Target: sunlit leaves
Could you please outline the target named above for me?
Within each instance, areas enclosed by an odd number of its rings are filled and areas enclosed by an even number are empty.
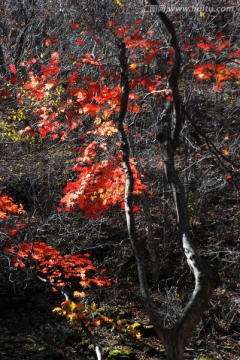
[[[97,218],[101,216],[103,212],[109,209],[113,205],[120,203],[124,200],[125,176],[124,170],[122,166],[121,155],[115,158],[98,162],[91,164],[91,162],[96,155],[95,149],[96,143],[95,143],[93,148],[86,147],[88,148],[83,157],[79,158],[79,165],[77,165],[73,168],[78,172],[78,181],[68,183],[64,191],[64,196],[60,202],[60,211],[62,207],[69,211],[74,211],[78,208],[84,212],[86,217],[93,218]],[[140,194],[145,191],[146,187],[141,180],[138,173],[133,158],[132,160],[132,169],[134,176],[135,183],[134,192],[136,194]],[[88,164],[84,166],[84,162]]]
[[[83,292],[75,291],[73,294],[75,298],[83,298],[87,295]]]
[[[136,70],[136,69],[138,65],[138,63],[132,63],[131,65],[130,63],[130,68],[132,71]]]
[[[96,126],[96,129],[91,133],[93,133],[100,136],[105,136],[110,137],[114,135],[117,131],[117,130],[116,126],[112,120],[104,122],[103,122]]]
[[[97,274],[98,271],[92,263],[89,257],[89,254],[73,254],[63,255],[57,250],[50,246],[49,246],[42,242],[34,242],[34,243],[25,241],[17,247],[8,246],[4,249],[5,253],[9,255],[12,261],[13,267],[24,267],[28,264],[33,269],[37,272],[42,273],[46,278],[56,289],[61,288],[64,284],[68,282],[71,277],[79,278],[79,283],[85,287],[91,284],[95,284],[99,286],[110,285],[112,284],[108,277]],[[91,276],[85,274],[90,271],[95,272],[95,275]],[[76,293],[76,296],[84,297],[84,292]]]
[[[92,58],[91,54],[87,53],[86,52],[85,57],[82,58],[82,62],[84,63],[88,63],[94,65],[100,65],[98,59],[96,58],[97,59]]]
[[[70,300],[67,300],[62,303],[60,307],[56,307],[53,311],[56,315],[63,316],[70,324],[79,324],[86,328],[93,330],[97,327],[102,326],[106,326],[111,329],[112,332],[115,331],[123,333],[131,336],[139,340],[142,336],[142,332],[143,326],[141,323],[132,321],[123,317],[112,317],[110,318],[104,314],[105,310],[106,309],[98,308],[95,302],[89,304]]]
[[[85,319],[88,314],[88,312],[84,304],[80,303],[76,303],[70,300],[65,300],[61,305],[61,307],[57,307],[53,309],[53,312],[58,315],[63,316],[71,323],[77,323],[83,319]]]
[[[198,42],[197,46],[205,51],[208,51],[214,48],[216,46],[212,43],[213,44],[199,43]]]
[[[0,218],[6,219],[9,216],[6,214],[10,213],[12,214],[25,213],[24,209],[23,211],[23,207],[20,203],[20,205],[16,205],[13,201],[13,199],[7,195],[2,193],[0,193]]]
[[[227,66],[223,64],[215,64],[208,62],[205,63],[200,65],[196,65],[195,69],[194,74],[198,79],[203,80],[213,80],[215,79],[218,84],[221,84],[228,80],[233,79],[237,79],[239,75],[239,70],[234,68],[232,69]]]
[[[89,328],[92,327],[96,327],[100,326],[103,322],[107,323],[111,320],[105,316],[103,316],[97,311],[97,307],[95,303],[88,305],[80,302],[76,302],[71,300],[67,300],[62,303],[60,307],[57,307],[52,311],[56,314],[65,317],[68,322],[72,324],[81,324],[85,327]]]
[[[227,149],[223,149],[222,152],[223,155],[228,155],[229,154],[229,150]]]
[[[123,4],[120,0],[116,0],[116,2],[119,6],[123,6]]]
[[[200,57],[207,52],[209,60],[204,59],[204,61],[198,60],[196,64],[194,65],[195,69],[194,74],[196,78],[202,81],[216,81],[217,84],[223,84],[227,81],[233,80],[238,83],[240,72],[238,68],[234,64],[235,62],[226,61],[230,56],[234,57],[239,58],[239,51],[231,52],[231,47],[228,39],[223,40],[224,34],[219,32],[217,34],[217,39],[207,38],[208,37],[199,36],[195,39],[192,39],[192,42],[188,41],[183,47],[183,50],[189,52],[193,47],[195,42],[200,51]],[[194,58],[196,57],[196,53],[190,53],[190,57]],[[220,88],[216,86],[212,89],[220,92]],[[221,63],[218,59],[223,57],[223,61]],[[226,56],[224,60],[223,54]],[[196,42],[197,39],[199,42]]]
[[[58,208],[70,211],[82,211],[86,217],[98,217],[112,206],[118,204],[123,204],[125,177],[122,165],[121,153],[118,153],[116,120],[119,113],[122,94],[122,87],[120,70],[118,61],[113,67],[107,65],[108,61],[99,48],[100,39],[93,37],[91,28],[79,33],[81,38],[75,37],[75,45],[84,45],[87,49],[85,34],[93,41],[96,48],[93,53],[88,49],[86,53],[73,61],[71,69],[67,72],[63,86],[61,57],[57,51],[52,52],[48,61],[43,63],[38,59],[38,72],[34,67],[35,62],[27,61],[28,80],[23,86],[25,93],[18,97],[19,102],[34,100],[34,116],[38,119],[33,128],[29,126],[24,130],[33,134],[38,131],[43,139],[49,136],[54,140],[68,141],[70,148],[72,141],[80,140],[81,144],[77,150],[79,156],[73,170],[77,172],[77,179],[73,182],[69,182],[64,190],[64,195]],[[125,43],[128,54],[128,66],[130,92],[127,107],[128,114],[136,116],[142,111],[142,105],[140,101],[144,94],[162,97],[168,101],[173,101],[172,95],[168,88],[167,79],[173,65],[175,53],[173,48],[166,45],[164,41],[156,37],[153,30],[145,30],[140,19],[132,24],[122,25],[113,20],[109,20],[105,29],[115,44]],[[239,70],[231,64],[222,63],[217,61],[221,52],[229,53],[230,47],[228,40],[224,38],[223,34],[218,33],[216,39],[201,36],[188,40],[183,49],[192,65],[191,70],[197,79],[211,84],[211,91],[221,92],[225,82],[239,77]],[[132,169],[134,174],[135,186],[134,190],[135,194],[141,194],[146,188],[132,158]],[[137,132],[133,136],[140,141],[143,137],[141,133]],[[76,30],[80,27],[78,23],[72,23],[71,28]],[[163,70],[159,64],[166,62],[167,66]],[[117,54],[120,48],[113,46]],[[47,46],[55,41],[51,38]],[[128,132],[128,127],[124,125]]]
[[[80,113],[88,114],[92,116],[93,116],[97,115],[100,109],[100,108],[97,104],[91,103],[87,103],[83,105],[79,110]]]

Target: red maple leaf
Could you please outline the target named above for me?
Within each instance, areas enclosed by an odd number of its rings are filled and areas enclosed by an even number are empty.
[[[15,65],[16,64],[11,64],[9,65],[10,71],[12,74],[16,74],[17,72]]]

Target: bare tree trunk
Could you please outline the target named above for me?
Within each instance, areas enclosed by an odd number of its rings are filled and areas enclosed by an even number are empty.
[[[133,200],[134,178],[130,163],[130,148],[128,139],[123,125],[127,109],[130,90],[128,76],[128,67],[126,51],[126,44],[122,42],[119,46],[120,51],[119,60],[122,71],[122,86],[123,90],[122,95],[119,115],[117,120],[117,124],[121,145],[123,165],[126,177],[124,202],[125,204],[125,211],[128,233],[135,257],[136,258],[140,289],[144,305],[151,321],[160,339],[164,342],[164,329],[159,315],[153,305],[151,300],[144,259],[144,249],[137,235],[133,210]]]
[[[168,360],[182,360],[183,358],[184,348],[188,339],[191,335],[191,332],[199,321],[208,304],[210,298],[214,289],[218,283],[218,276],[199,255],[193,242],[190,236],[189,227],[189,221],[188,208],[184,193],[184,189],[178,176],[174,164],[173,149],[167,140],[162,147],[163,157],[165,164],[165,170],[167,178],[172,190],[176,209],[178,226],[179,228],[179,235],[188,264],[195,278],[195,287],[191,299],[175,324],[172,329],[164,330],[164,344]]]
[[[171,36],[171,44],[175,51],[175,61],[169,79],[169,84],[172,90],[173,98],[173,102],[167,102],[161,118],[162,127],[157,135],[157,139],[160,143],[165,172],[168,183],[171,188],[175,204],[179,232],[179,236],[189,266],[193,273],[195,280],[195,287],[191,298],[184,310],[173,327],[169,329],[164,327],[160,316],[153,304],[151,299],[145,266],[143,248],[140,240],[137,235],[133,210],[133,200],[134,178],[130,163],[130,151],[129,142],[123,125],[127,109],[129,94],[128,68],[126,50],[126,46],[123,42],[119,44],[120,53],[119,58],[122,71],[122,86],[123,90],[119,115],[117,121],[118,132],[120,136],[123,165],[126,177],[125,192],[125,210],[128,233],[136,259],[141,293],[146,310],[150,319],[159,338],[164,344],[168,360],[183,360],[184,354],[184,349],[187,341],[203,313],[218,281],[218,277],[215,273],[198,254],[195,246],[190,236],[188,208],[183,186],[175,169],[174,158],[176,148],[179,141],[179,137],[183,122],[180,99],[178,89],[178,78],[180,70],[181,56],[174,27],[170,20],[165,14],[160,12],[159,15],[165,25]],[[148,1],[152,4],[158,4],[154,1]]]
[[[183,360],[184,358],[184,351],[185,345],[184,341],[181,340],[183,339],[179,339],[179,337],[174,330],[175,329],[168,329],[170,330],[165,329],[165,336],[164,345],[168,360]]]
[[[185,345],[193,329],[200,319],[208,303],[214,289],[217,285],[219,280],[217,275],[199,255],[190,235],[189,226],[189,221],[188,206],[185,195],[184,188],[179,178],[175,168],[174,159],[176,148],[179,142],[179,137],[184,120],[181,102],[178,87],[178,78],[180,73],[181,61],[181,54],[175,29],[173,24],[164,12],[159,11],[158,15],[165,26],[171,37],[171,45],[174,49],[175,54],[175,58],[171,73],[169,77],[169,85],[172,91],[173,102],[167,102],[161,118],[161,128],[156,138],[160,143],[161,152],[164,163],[164,168],[168,183],[171,188],[176,210],[179,235],[188,264],[195,278],[195,287],[191,298],[183,312],[174,326],[170,329],[164,329],[164,344],[166,351],[168,360],[182,360],[183,358]],[[157,0],[148,0],[151,5],[158,5]]]

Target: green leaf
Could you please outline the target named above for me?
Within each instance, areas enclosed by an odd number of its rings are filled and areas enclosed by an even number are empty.
[[[31,343],[36,343],[36,340],[30,337],[27,337],[25,340],[26,342]]]

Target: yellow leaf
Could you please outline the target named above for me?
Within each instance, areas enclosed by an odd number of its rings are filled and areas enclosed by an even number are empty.
[[[72,313],[67,315],[67,319],[68,319],[70,323],[75,322],[73,321],[78,319],[78,315],[76,313]]]
[[[76,308],[77,304],[75,302],[71,302],[69,305],[70,310],[74,310]]]
[[[62,309],[59,307],[57,307],[52,310],[52,311],[56,313],[58,313],[62,312]]]
[[[141,326],[141,324],[136,322],[137,323],[135,323],[130,326],[134,329],[140,326]]]
[[[96,117],[94,121],[95,124],[100,125],[102,121],[101,118],[97,117]]]
[[[122,2],[120,0],[116,0],[116,2],[119,6],[123,6]]]
[[[200,17],[204,18],[205,17],[205,13],[204,12],[200,12]]]
[[[55,308],[51,311],[59,315],[64,315],[62,316],[66,315],[66,311],[65,311],[59,307]]]
[[[91,305],[91,310],[94,311],[95,311],[97,307],[95,302],[94,301]]]
[[[83,292],[74,291],[73,295],[75,296],[73,297],[81,297],[81,298],[85,297],[85,293]]]
[[[133,70],[135,70],[138,64],[136,63],[132,63],[131,65],[130,63],[130,68]]]
[[[67,300],[65,301],[61,304],[63,308],[67,310],[71,310],[71,311],[75,309],[77,305],[76,303],[70,300]]]

